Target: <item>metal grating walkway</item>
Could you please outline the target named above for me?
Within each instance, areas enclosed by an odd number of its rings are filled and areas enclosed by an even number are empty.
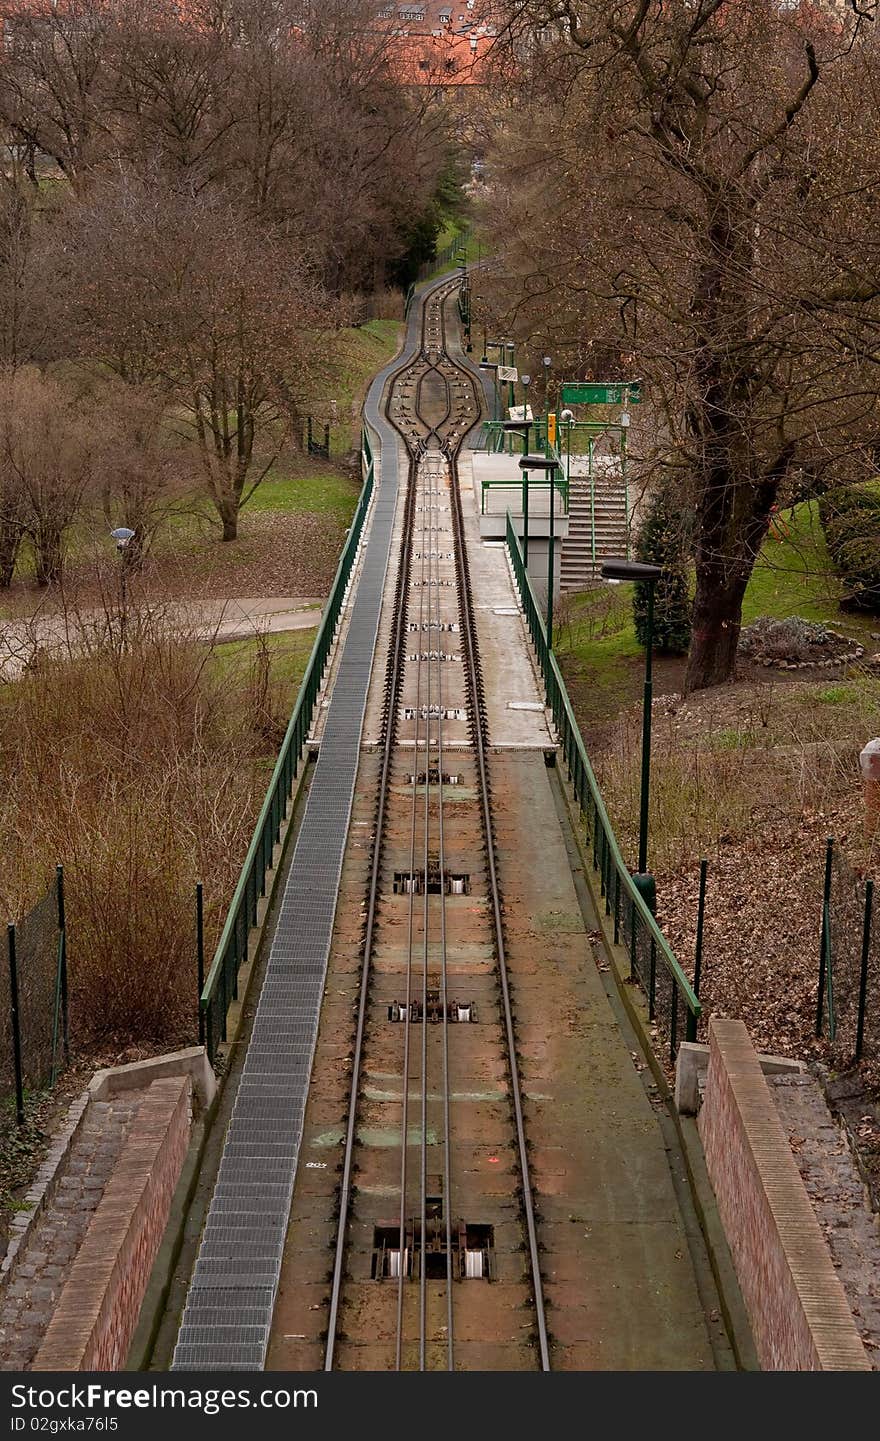
[[[264,1364],[292,1197],[341,872],[359,760],[361,735],[400,485],[397,434],[380,410],[387,379],[418,351],[421,341],[421,305],[412,305],[403,353],[374,378],[365,405],[365,417],[379,439],[381,471],[347,635],[332,692],[315,772],[290,867],[214,1191],[191,1281],[172,1363],[173,1370],[255,1370]]]

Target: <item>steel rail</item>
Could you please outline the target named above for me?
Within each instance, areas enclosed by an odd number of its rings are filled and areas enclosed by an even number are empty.
[[[430,452],[448,460],[453,544],[466,689],[470,702],[470,725],[478,774],[487,871],[492,908],[527,1237],[542,1371],[550,1369],[548,1336],[525,1133],[491,810],[491,791],[486,752],[486,719],[457,467],[457,451],[479,420],[479,414],[452,440],[438,434],[452,417],[454,394],[441,362],[464,375],[473,389],[474,375],[450,355],[446,347],[445,305],[456,282],[424,298],[422,360],[427,367],[416,384],[411,421],[427,429],[423,438],[414,429],[406,433],[389,411],[396,380],[418,360],[392,376],[384,413],[408,444],[410,463],[397,587],[394,634],[389,649],[389,675],[373,856],[370,879],[348,1122],[346,1132],[339,1218],[324,1369],[332,1370],[337,1335],[351,1189],[356,1120],[370,977],[370,965],[378,904],[386,808],[404,661],[407,609],[406,592],[411,566],[419,462]],[[431,689],[431,641],[432,585],[427,584],[429,629],[419,632],[419,657],[424,643],[427,655],[427,696],[425,726],[424,901],[423,924],[420,1211],[420,1370],[426,1367],[427,1099],[428,863],[430,851]],[[442,781],[442,663],[438,630],[437,657],[437,715],[439,859],[441,890],[441,1001],[443,1022],[444,1202],[447,1261],[447,1366],[454,1370],[453,1293],[451,1206],[451,1114],[449,1088],[448,995]],[[402,1367],[409,1079],[406,1071],[403,1080],[403,1117],[396,1365]],[[421,710],[421,672],[417,674],[410,868],[410,901],[405,1062],[408,1066],[410,1042],[414,889],[415,794],[418,780],[418,741]],[[419,415],[423,381],[432,370],[443,379],[446,403],[445,416],[434,424]],[[424,346],[428,308],[436,303],[439,309],[440,344],[433,347],[440,360],[430,359]],[[431,581],[431,519],[423,523],[422,580],[426,556]],[[423,494],[423,514],[430,519],[438,476],[433,477],[429,494]],[[438,452],[426,451],[432,437],[437,441]],[[420,628],[423,621],[425,597],[420,597]]]
[[[349,1107],[344,1146],[343,1172],[340,1187],[340,1210],[334,1261],[324,1367],[325,1371],[332,1371],[336,1344],[349,1212],[357,1111],[371,969],[370,964],[378,903],[385,812],[389,788],[388,784],[394,745],[400,688],[403,675],[403,665],[392,665],[384,722],[384,739],[366,923]],[[401,656],[406,630],[406,604],[404,581],[410,570],[415,490],[413,482],[415,461],[411,458],[404,513],[400,564],[397,581],[397,601],[391,655]],[[394,424],[389,413],[390,400],[396,379],[406,370],[406,365],[391,378],[385,408],[386,417]]]
[[[462,608],[462,645],[473,703],[472,733],[477,761],[488,871],[511,1081],[511,1097],[514,1111],[532,1283],[535,1301],[541,1371],[550,1371],[549,1346],[534,1207],[530,1177],[519,1073],[516,1057],[515,1031],[509,985],[500,888],[497,871],[485,737],[485,710],[479,664],[476,630],[457,469],[458,442],[450,453],[451,497],[459,602]],[[443,327],[445,348],[445,314]]]
[[[429,901],[428,881],[430,840],[430,785],[429,781],[431,720],[431,615],[432,565],[428,559],[428,626],[426,646],[427,662],[427,694],[423,836],[422,977],[421,1000],[421,1091],[419,1157],[420,1266],[419,1271],[419,1370],[426,1370],[427,1289],[426,1285],[427,1255],[427,1114],[428,1092],[427,1050],[428,1014]],[[422,483],[423,505],[425,491]]]
[[[423,584],[419,605],[418,656],[416,678],[416,725],[414,743],[411,814],[406,987],[406,1000],[402,1089],[401,1162],[399,1228],[398,1286],[395,1355],[395,1370],[402,1370],[404,1292],[406,1278],[404,1257],[406,1249],[406,1200],[407,1192],[409,1077],[411,1033],[413,937],[414,929],[416,822],[418,783],[418,755],[422,685],[421,674],[422,663],[421,638],[423,633],[425,588]],[[422,533],[423,541],[421,575],[424,582],[426,525],[423,518]],[[426,733],[430,724],[426,719]]]
[[[444,1111],[444,1204],[447,1287],[447,1370],[454,1371],[454,1329],[453,1300],[451,1170],[451,1118],[449,1068],[449,1037],[446,899],[445,877],[446,873],[443,802],[444,771],[442,718],[438,728],[438,859],[441,882],[440,911],[441,937],[441,987],[443,1107]],[[442,694],[443,672],[442,657],[438,632],[438,709],[442,717],[443,698]],[[438,588],[438,617],[439,613],[439,592]]]

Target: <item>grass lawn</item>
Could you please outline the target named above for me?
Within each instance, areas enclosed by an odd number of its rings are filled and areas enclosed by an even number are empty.
[[[631,608],[632,586],[622,583],[614,588],[602,585],[562,598],[557,617],[557,650],[577,708],[586,722],[630,702],[639,692],[643,652],[636,639]],[[844,612],[839,605],[840,584],[832,568],[819,519],[817,502],[808,501],[782,513],[767,538],[752,574],[743,605],[743,625],[748,625],[762,615],[781,619],[796,615],[825,623],[860,638],[877,625],[877,618]]]
[[[283,690],[292,707],[314,644],[317,627],[308,629],[268,634],[264,639],[270,655],[272,681]],[[222,643],[215,647],[209,659],[209,670],[222,679],[239,677],[254,665],[263,638],[255,636]]]
[[[402,321],[381,319],[370,321],[359,327],[341,331],[336,342],[336,373],[329,398],[336,400],[338,420],[330,427],[330,455],[340,455],[358,446],[360,437],[360,411],[370,380],[395,354],[399,346]],[[323,430],[316,430],[315,439],[323,440]]]
[[[283,468],[277,467],[270,472],[249,501],[244,514],[254,514],[266,512],[306,512],[335,516],[343,526],[347,526],[351,518],[360,488],[358,481],[342,471],[318,469],[295,475],[285,474]]]
[[[743,605],[743,622],[746,626],[761,615],[780,619],[798,615],[806,619],[838,624],[843,620],[851,625],[851,618],[841,612],[838,604],[840,586],[831,563],[820,522],[817,502],[809,500],[779,515],[766,540],[752,574]]]

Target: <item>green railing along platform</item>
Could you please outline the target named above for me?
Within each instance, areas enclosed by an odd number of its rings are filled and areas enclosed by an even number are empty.
[[[583,818],[607,915],[613,915],[614,941],[625,946],[630,958],[631,975],[639,981],[648,999],[650,1019],[656,1020],[668,1040],[670,1062],[674,1063],[680,1041],[695,1040],[701,1005],[655,918],[636,887],[622,855],[591,766],[556,657],[548,646],[544,622],[523,561],[522,549],[509,512],[507,518],[507,543],[519,594],[544,681],[547,704],[552,713],[573,791]]]
[[[248,932],[256,924],[258,900],[266,894],[266,878],[289,806],[334,637],[372,494],[374,482],[374,461],[366,430],[362,438],[364,482],[299,691],[211,965],[200,998],[202,1030],[209,1057],[213,1064],[220,1042],[226,1039],[226,1021],[229,1004],[238,997],[238,972],[248,957]]]

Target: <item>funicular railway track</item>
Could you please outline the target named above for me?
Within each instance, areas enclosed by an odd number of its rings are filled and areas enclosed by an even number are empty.
[[[458,448],[481,414],[474,378],[447,351],[445,310],[453,289],[445,286],[426,297],[420,354],[392,380],[385,413],[407,442],[409,465],[394,616],[388,659],[374,843],[366,898],[363,952],[324,1363],[326,1370],[355,1366],[366,1348],[377,1366],[376,1338],[388,1369],[475,1369],[486,1365],[481,1345],[487,1336],[514,1335],[517,1343],[495,1358],[499,1369],[550,1369],[550,1355],[505,950],[503,915],[493,833],[487,726],[456,463]],[[363,1081],[368,1074],[390,1078],[381,1113],[386,1126],[395,1111],[399,1147],[368,1148],[361,1139],[377,1109]]]
[[[381,475],[316,738],[320,747],[273,923],[239,1074],[230,1074],[229,1112],[216,1171],[205,1168],[197,1238],[179,1265],[184,1307],[168,1302],[174,1370],[543,1370],[728,1368],[730,1356],[707,1259],[695,1247],[696,1217],[682,1206],[683,1180],[670,1171],[670,1128],[658,1124],[658,1102],[614,993],[596,965],[590,905],[576,894],[576,861],[552,764],[555,751],[503,557],[479,544],[479,521],[467,494],[470,464],[458,450],[479,416],[477,377],[456,358],[457,337],[445,325],[454,286],[444,283],[422,295],[408,321],[403,363],[378,375],[365,410],[381,444]]]

